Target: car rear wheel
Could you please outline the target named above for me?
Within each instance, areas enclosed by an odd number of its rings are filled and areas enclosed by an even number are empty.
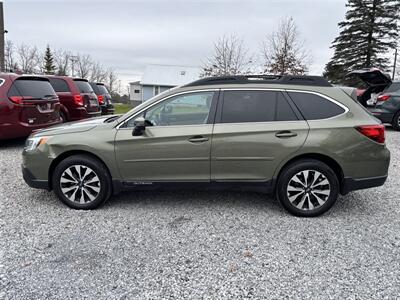
[[[290,165],[283,170],[278,180],[277,191],[277,196],[280,202],[287,211],[294,215],[304,217],[313,217],[321,215],[330,209],[338,199],[339,185],[337,177],[333,170],[327,165],[317,160],[308,159],[298,161]]]
[[[67,158],[59,163],[56,167],[53,174],[52,183],[53,188],[56,194],[61,201],[68,206],[75,209],[92,209],[96,208],[105,202],[110,197],[112,188],[111,181],[108,171],[101,161],[86,155],[76,155]]]
[[[396,131],[400,131],[400,111],[398,111],[395,115],[393,119],[392,125],[393,127]]]
[[[62,121],[62,123],[66,123],[68,121],[66,115],[62,112],[60,112],[60,117]]]

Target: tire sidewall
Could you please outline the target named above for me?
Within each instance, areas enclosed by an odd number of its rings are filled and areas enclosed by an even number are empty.
[[[59,163],[56,167],[53,173],[52,179],[52,183],[53,189],[55,193],[62,202],[68,206],[75,209],[82,209],[84,210],[97,208],[105,202],[109,198],[111,189],[111,181],[107,169],[98,161],[88,156],[82,156],[78,155],[69,157]],[[100,181],[100,191],[96,199],[88,203],[83,204],[69,200],[63,193],[61,190],[60,183],[61,176],[66,169],[73,165],[81,165],[89,167],[95,172],[98,177]]]
[[[336,201],[338,197],[339,191],[339,183],[336,175],[332,169],[324,163],[314,160],[303,160],[292,164],[285,168],[282,172],[279,178],[277,188],[277,197],[280,202],[285,209],[290,213],[296,216],[307,217],[315,217],[321,215],[327,211],[333,206]],[[309,211],[299,209],[292,205],[287,195],[287,187],[292,177],[296,174],[305,170],[314,170],[319,172],[325,176],[328,180],[330,184],[330,194],[325,204],[318,208]]]
[[[392,127],[397,131],[400,131],[400,126],[399,122],[400,118],[400,111],[398,111],[395,115],[393,119]]]

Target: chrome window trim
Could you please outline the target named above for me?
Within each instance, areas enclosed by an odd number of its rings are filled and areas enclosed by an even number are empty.
[[[136,117],[145,111],[154,106],[164,101],[176,96],[193,93],[206,92],[215,92],[221,90],[219,89],[207,89],[205,90],[197,90],[185,91],[171,95],[170,95],[155,102],[148,106],[147,106],[136,113],[116,126],[116,130],[123,129],[128,129],[132,130],[133,127],[121,128],[120,127],[131,120],[131,119]],[[191,125],[179,125],[182,126],[202,125],[204,124],[193,124]],[[176,125],[171,125],[174,126]],[[165,127],[167,126],[162,126]]]

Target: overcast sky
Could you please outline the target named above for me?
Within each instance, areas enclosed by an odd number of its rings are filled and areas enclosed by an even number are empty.
[[[7,38],[17,43],[34,44],[43,49],[48,43],[52,48],[62,48],[77,52],[87,53],[106,66],[113,66],[125,83],[138,79],[146,64],[170,64],[196,66],[201,66],[206,57],[212,53],[214,41],[220,36],[234,34],[243,38],[247,47],[255,55],[259,54],[262,41],[276,26],[278,21],[284,16],[292,16],[313,55],[312,74],[320,74],[332,53],[329,45],[339,32],[337,25],[344,17],[346,0],[225,0],[203,1],[152,0],[144,1],[110,0],[80,0],[4,0],[5,18],[5,26],[8,31]]]

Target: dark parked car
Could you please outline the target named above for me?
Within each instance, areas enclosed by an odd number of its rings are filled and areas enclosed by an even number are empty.
[[[111,95],[106,87],[103,83],[99,83],[91,82],[90,84],[92,87],[98,98],[99,104],[101,106],[102,114],[104,115],[113,114],[114,112],[114,107],[112,103],[112,99]]]
[[[57,124],[61,122],[59,114],[60,106],[58,98],[47,78],[35,76],[24,76],[13,74],[3,74],[0,74],[0,140],[5,139],[21,137],[25,137],[31,134],[35,130]]]
[[[63,122],[79,120],[99,116],[101,115],[101,111],[96,94],[87,80],[79,78],[73,78],[65,76],[47,76],[51,84],[59,97],[61,105],[60,114]]]
[[[367,85],[367,89],[359,94],[358,101],[370,111],[374,116],[378,118],[384,123],[390,123],[396,131],[400,131],[400,81],[392,82],[389,76],[386,75],[377,69],[370,69],[366,70],[359,70],[349,73],[349,75],[356,76],[362,80]],[[375,94],[377,99],[370,99]]]

